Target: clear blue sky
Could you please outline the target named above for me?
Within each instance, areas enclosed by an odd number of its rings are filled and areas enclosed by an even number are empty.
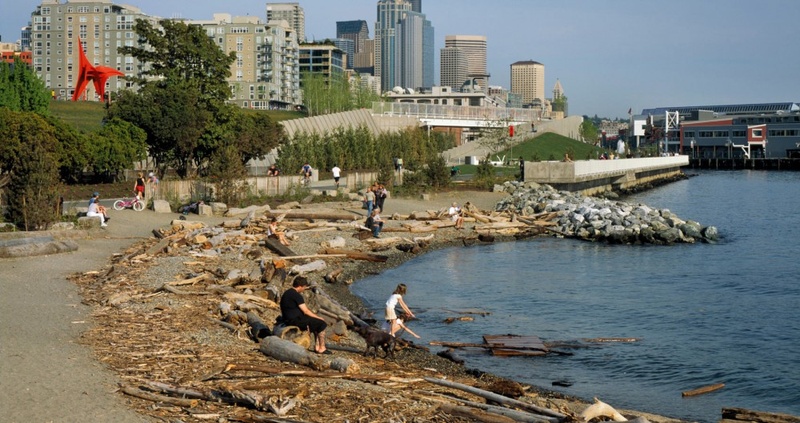
[[[680,0],[662,1],[640,0],[558,0],[423,0],[423,10],[435,29],[438,82],[438,56],[446,34],[486,35],[488,39],[488,70],[492,75],[491,84],[509,88],[509,64],[519,60],[535,60],[546,65],[546,94],[549,98],[558,77],[569,99],[570,114],[626,117],[629,107],[636,112],[645,107],[800,101],[800,55],[797,48],[800,0]],[[138,6],[144,13],[165,17],[178,16],[191,19],[210,19],[214,12],[265,17],[265,2],[246,0],[128,0],[118,2]],[[362,19],[367,20],[373,37],[377,0],[299,0],[306,13],[306,35],[309,39],[335,37],[335,21]],[[0,13],[0,32],[4,42],[19,39],[19,28],[27,24],[31,13],[40,2],[36,0],[4,0]]]

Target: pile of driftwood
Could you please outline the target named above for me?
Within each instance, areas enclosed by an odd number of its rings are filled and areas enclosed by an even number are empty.
[[[299,328],[275,331],[279,297],[300,274],[320,282],[341,283],[354,261],[384,262],[388,258],[374,252],[393,244],[341,236],[348,233],[356,235],[366,229],[336,213],[301,214],[282,210],[278,217],[292,244],[288,249],[271,248],[265,230],[272,213],[227,221],[213,228],[198,222],[175,220],[171,227],[155,231],[156,238],[136,244],[123,253],[114,255],[108,268],[73,276],[87,304],[96,306],[91,316],[98,324],[84,334],[83,341],[92,347],[99,360],[120,374],[120,391],[137,400],[131,404],[141,412],[164,420],[201,421],[405,421],[413,418],[434,422],[484,421],[490,422],[535,421],[556,422],[616,415],[608,405],[599,402],[584,410],[555,410],[532,403],[540,398],[521,392],[526,402],[452,380],[458,378],[480,384],[458,370],[441,371],[428,366],[412,366],[407,362],[362,357],[363,341],[348,330],[349,326],[366,324],[325,292],[325,283],[320,283],[306,298],[307,305],[330,324],[329,342],[336,355],[320,355],[308,350],[312,340]],[[400,237],[393,246],[407,245],[422,250],[432,241],[432,233],[422,237]],[[449,226],[449,220],[437,219],[400,222],[400,228]],[[499,229],[502,217],[470,210],[473,218],[489,219],[480,225]]]

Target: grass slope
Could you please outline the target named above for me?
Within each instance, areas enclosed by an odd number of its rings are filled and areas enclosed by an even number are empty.
[[[516,146],[511,149],[503,151],[499,153],[500,157],[506,155],[507,159],[517,159],[521,156],[527,161],[563,160],[565,153],[569,153],[572,160],[587,160],[591,158],[596,158],[603,150],[597,147],[554,133],[546,133],[534,138],[529,139]]]

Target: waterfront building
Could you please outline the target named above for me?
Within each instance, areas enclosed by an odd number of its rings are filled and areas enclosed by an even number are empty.
[[[525,105],[542,105],[545,99],[544,92],[545,70],[545,66],[538,62],[529,60],[527,61],[519,61],[510,65],[511,71],[511,92],[520,95]]]
[[[640,114],[631,116],[632,135],[640,134],[640,145],[650,143],[658,146],[661,151],[681,153],[699,159],[724,158],[783,158],[795,155],[800,151],[800,105],[795,102],[780,102],[778,103],[766,103],[696,106],[662,107],[644,109]],[[670,121],[669,130],[663,131],[670,115],[675,117]]]
[[[457,48],[463,51],[467,60],[468,66],[467,75],[476,78],[474,83],[485,89],[488,85],[488,81],[486,77],[480,77],[487,74],[487,40],[485,36],[477,35],[447,35],[445,38],[445,48]]]
[[[461,86],[467,81],[468,69],[468,61],[465,52],[458,48],[450,47],[446,47],[440,50],[440,85],[443,86],[451,87],[453,91],[461,91]]]
[[[415,88],[434,85],[434,28],[422,13],[412,11],[412,4],[405,0],[379,0],[377,6],[377,19],[375,29],[375,76],[380,78],[382,91],[387,91],[397,86],[401,86],[405,88]]]
[[[297,2],[290,2],[286,3],[266,3],[266,13],[267,23],[273,21],[282,20],[286,21],[293,30],[295,32],[298,42],[301,43],[306,41],[305,32],[305,19],[304,10]]]
[[[43,0],[31,14],[30,38],[33,69],[48,88],[52,90],[57,98],[71,98],[77,81],[78,61],[78,48],[83,49],[90,64],[97,66],[104,66],[116,69],[127,74],[134,74],[140,70],[140,65],[135,58],[118,53],[118,48],[124,46],[136,46],[137,40],[133,27],[137,19],[149,20],[155,24],[155,18],[145,15],[140,9],[130,6],[113,4],[111,0],[73,1],[63,3],[58,0]],[[109,93],[133,87],[133,83],[117,77],[110,77],[106,83],[105,91]],[[84,97],[91,100],[100,100],[94,91],[94,87],[90,84]],[[78,42],[79,37],[83,45]]]

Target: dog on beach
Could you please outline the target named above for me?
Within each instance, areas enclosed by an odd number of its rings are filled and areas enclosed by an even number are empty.
[[[364,352],[364,357],[368,356],[370,349],[374,349],[373,357],[377,358],[379,348],[383,349],[385,353],[385,357],[395,358],[394,353],[396,342],[395,338],[388,333],[369,326],[354,326],[352,330],[363,337],[366,343],[366,348]]]

